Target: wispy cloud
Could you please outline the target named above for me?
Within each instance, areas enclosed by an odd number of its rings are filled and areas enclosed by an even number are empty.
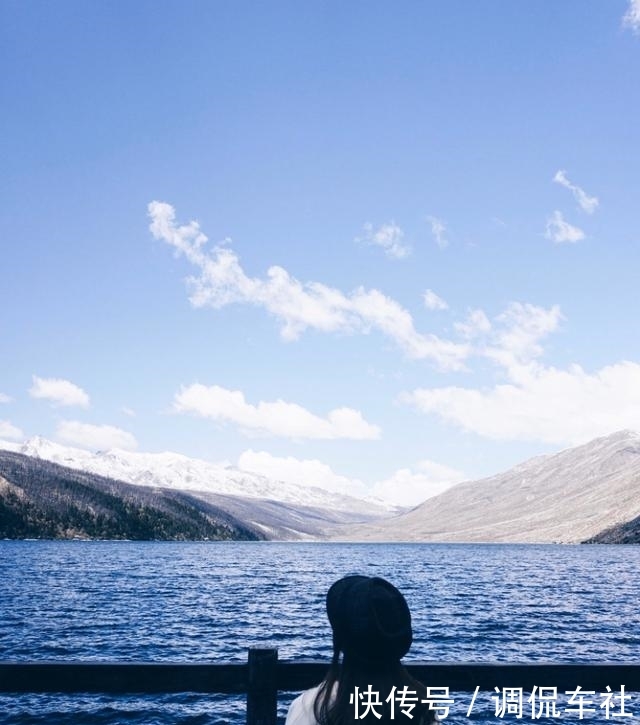
[[[623,428],[637,428],[640,420],[640,364],[623,361],[590,374],[577,364],[562,369],[543,364],[544,340],[558,330],[564,318],[558,305],[547,308],[514,302],[503,312],[492,319],[489,330],[484,322],[480,327],[480,339],[476,339],[475,353],[493,362],[506,382],[483,388],[453,386],[416,389],[400,396],[400,401],[414,406],[425,413],[435,415],[461,429],[489,438],[504,440],[534,440],[557,444],[574,444]]]
[[[21,429],[17,427],[7,420],[0,420],[0,439],[12,440],[16,440],[20,441],[25,437]]]
[[[564,243],[575,243],[585,238],[583,230],[565,221],[561,212],[556,210],[553,214],[547,221],[545,237],[557,244]]]
[[[357,479],[352,479],[334,472],[330,466],[316,459],[298,459],[292,456],[278,457],[264,451],[254,451],[250,449],[243,452],[238,459],[238,467],[242,470],[251,471],[273,479],[295,484],[321,488],[343,494],[362,497],[368,496],[369,492],[364,483]]]
[[[528,370],[528,366],[543,355],[544,351],[542,341],[558,329],[564,318],[558,305],[547,308],[525,303],[511,302],[504,311],[495,317],[488,340],[481,350],[481,354],[501,367],[512,380],[517,380],[523,370]]]
[[[528,303],[510,302],[504,310],[490,319],[482,309],[471,309],[464,320],[453,324],[458,333],[469,341],[473,356],[488,359],[500,369],[501,374],[505,374],[512,380],[518,379],[521,370],[542,356],[544,352],[542,341],[558,329],[564,318],[558,305],[546,308]]]
[[[398,506],[414,506],[467,478],[463,473],[450,467],[427,460],[420,461],[415,467],[398,469],[391,476],[368,487],[361,480],[348,477],[335,472],[330,466],[316,459],[307,459],[301,460],[290,456],[278,457],[264,451],[254,451],[250,449],[240,455],[238,465],[239,469],[255,472],[276,480],[309,486],[314,486],[344,494],[365,497],[373,497]]]
[[[77,406],[85,408],[89,407],[90,401],[88,394],[81,388],[68,380],[55,378],[44,379],[34,375],[32,387],[29,390],[30,397],[48,400],[55,406]]]
[[[481,335],[488,333],[491,329],[491,323],[483,310],[479,309],[470,310],[464,322],[458,322],[454,323],[454,327],[458,333],[469,340]]]
[[[133,450],[137,448],[137,441],[131,433],[110,425],[97,425],[73,421],[64,420],[59,423],[56,430],[56,439],[60,442],[92,450],[105,450],[113,448],[128,450]]]
[[[444,300],[433,291],[431,289],[427,289],[423,294],[423,299],[425,307],[430,310],[447,310],[449,306],[448,305],[445,300]]]
[[[405,259],[411,252],[411,247],[403,243],[404,237],[404,232],[395,222],[391,221],[375,229],[371,223],[366,223],[363,228],[365,236],[357,237],[355,241],[382,248],[387,256],[392,259]]]
[[[578,203],[582,210],[591,215],[597,208],[599,204],[599,201],[597,197],[587,195],[585,191],[580,187],[570,182],[564,170],[558,170],[553,178],[553,182],[554,182],[570,190]]]
[[[122,413],[129,417],[134,417],[136,416],[136,412],[132,409],[130,407],[124,406],[121,409]]]
[[[441,249],[448,247],[449,242],[447,238],[447,229],[444,221],[434,216],[428,216],[427,219],[431,226],[431,230],[437,245]]]
[[[219,386],[205,386],[201,384],[194,384],[183,388],[175,395],[173,406],[176,412],[191,413],[218,421],[234,423],[246,431],[296,439],[351,439],[358,440],[380,438],[380,430],[378,426],[367,423],[359,411],[345,407],[331,410],[324,419],[312,413],[300,405],[279,400],[268,402],[260,401],[256,406],[246,402],[243,392],[225,389]]]
[[[12,402],[12,398],[4,393],[0,392],[0,404],[4,404]]]
[[[623,27],[629,28],[634,34],[640,35],[640,0],[629,0],[629,4],[626,12],[622,20]]]
[[[423,460],[413,468],[403,468],[396,471],[388,478],[378,482],[373,486],[372,493],[375,497],[403,506],[415,506],[436,495],[448,489],[467,478],[464,473],[451,467],[428,460]]]
[[[216,246],[210,251],[204,248],[207,238],[194,221],[182,226],[175,225],[175,209],[165,202],[150,202],[148,209],[151,220],[150,229],[153,236],[166,242],[198,269],[199,274],[187,280],[191,290],[190,301],[196,307],[209,307],[220,309],[232,303],[250,304],[263,308],[281,323],[281,336],[288,341],[295,340],[308,328],[326,332],[359,333],[364,334],[377,330],[394,341],[408,357],[416,359],[429,359],[444,369],[462,369],[469,350],[466,345],[441,339],[434,334],[421,334],[415,328],[411,314],[394,300],[375,289],[367,290],[361,287],[348,294],[317,282],[301,283],[280,266],[274,266],[268,269],[265,279],[246,276],[235,253],[227,247]]]

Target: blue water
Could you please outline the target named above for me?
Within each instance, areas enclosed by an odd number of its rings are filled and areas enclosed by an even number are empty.
[[[389,578],[403,591],[412,610],[415,640],[408,659],[517,662],[536,661],[635,661],[640,653],[640,547],[587,546],[382,544],[48,542],[0,542],[0,661],[245,661],[248,646],[277,646],[281,659],[329,659],[330,633],[324,612],[324,596],[330,584],[344,574],[358,572]],[[244,700],[187,694],[161,697],[51,696],[0,696],[0,723],[242,723]]]

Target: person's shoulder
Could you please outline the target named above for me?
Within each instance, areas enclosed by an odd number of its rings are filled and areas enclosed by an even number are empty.
[[[314,714],[314,703],[320,687],[319,685],[304,692],[292,701],[287,714],[285,725],[317,725]]]

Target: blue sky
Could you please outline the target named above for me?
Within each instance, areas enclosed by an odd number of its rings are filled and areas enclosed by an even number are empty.
[[[533,455],[558,450],[622,428],[640,429],[640,347],[637,318],[640,227],[639,138],[640,1],[545,2],[155,3],[5,2],[0,5],[2,224],[0,438],[17,441],[37,434],[73,446],[176,452],[353,493],[371,493],[407,503],[421,500],[455,481],[495,473]]]

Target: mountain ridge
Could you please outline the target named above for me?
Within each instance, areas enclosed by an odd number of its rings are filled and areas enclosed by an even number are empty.
[[[22,443],[0,442],[0,449],[8,450],[80,470],[142,486],[163,487],[173,489],[278,501],[289,504],[344,511],[372,517],[386,515],[402,509],[382,501],[358,498],[319,487],[284,482],[230,466],[225,466],[171,452],[155,453],[142,453],[113,449],[94,453],[80,449],[61,445],[40,436],[35,436]]]
[[[424,502],[408,512],[379,522],[343,527],[330,538],[342,541],[436,541],[449,542],[576,543],[589,539],[609,527],[629,521],[640,514],[640,434],[625,429],[582,445],[527,460],[504,472],[474,481],[463,482]]]
[[[129,481],[117,476],[119,470],[113,466],[114,453],[99,455],[67,448],[38,437],[22,445],[4,446],[0,441],[0,537],[16,538],[15,533],[22,531],[22,536],[68,538],[55,506],[51,505],[51,497],[42,493],[48,485],[54,497],[62,495],[74,518],[87,524],[90,530],[80,532],[80,538],[101,538],[95,526],[78,507],[84,506],[85,492],[79,490],[78,481],[94,489],[92,495],[98,498],[106,493],[111,496],[110,510],[121,510],[123,505],[114,498],[135,499],[142,508],[154,509],[168,500],[178,500],[190,510],[186,528],[186,538],[217,538],[191,520],[213,511],[219,519],[232,521],[237,528],[251,532],[251,537],[280,540],[299,540],[324,539],[335,526],[347,522],[366,521],[386,513],[387,509],[346,496],[336,496],[340,505],[335,508],[317,503],[334,502],[334,495],[325,491],[319,496],[312,490],[308,502],[300,503],[305,487],[289,485],[287,492],[296,503],[269,498],[258,498],[259,488],[255,484],[249,496],[240,494],[228,481],[214,478],[198,489],[198,481],[180,479],[180,469],[163,474],[161,464],[168,460],[205,465],[205,474],[212,472],[208,464],[174,454],[162,455],[159,462],[155,454],[141,454],[144,461],[151,457],[159,470],[131,467]],[[20,460],[40,480],[39,485],[22,491],[16,489],[16,483],[7,479],[7,470],[15,472],[15,462]],[[124,535],[128,522],[119,527],[110,521],[108,538],[136,538],[140,532],[134,536]],[[151,538],[185,538],[168,525],[173,534],[147,532]],[[73,486],[78,500],[59,491]],[[42,526],[25,529],[25,523],[35,518]],[[12,520],[12,530],[2,530],[2,521]],[[270,482],[264,494],[272,493],[278,482]],[[69,462],[70,456],[75,468],[58,463],[51,458]],[[151,513],[155,519],[162,518],[163,514]],[[110,471],[110,476],[94,471]],[[227,538],[243,538],[235,533]],[[232,470],[232,476],[245,476]],[[256,476],[257,482],[261,483],[262,477]],[[177,481],[178,485],[165,485]],[[214,472],[222,467],[213,467]]]
[[[6,457],[13,455],[26,460],[28,466],[43,466],[41,476],[47,479],[46,465],[60,465],[72,479],[79,475],[123,486],[138,490],[145,506],[153,505],[153,496],[175,501],[179,493],[182,503],[192,508],[191,518],[211,510],[259,538],[284,540],[303,539],[350,541],[400,541],[566,543],[633,540],[640,515],[640,434],[626,429],[569,449],[531,458],[506,471],[479,480],[463,482],[405,512],[382,518],[386,510],[370,502],[318,489],[275,482],[264,477],[174,454],[134,454],[118,450],[94,454],[62,446],[39,437],[13,446],[13,452],[0,445],[0,498],[18,508],[20,493],[6,477]],[[119,477],[105,477],[94,469],[125,474]],[[55,463],[55,459],[73,463],[75,468]]]
[[[170,490],[154,490],[61,466],[55,463],[4,450],[0,452],[0,538],[99,539],[162,540],[257,540],[266,538],[261,531],[246,524],[215,505],[196,499],[185,492]]]

